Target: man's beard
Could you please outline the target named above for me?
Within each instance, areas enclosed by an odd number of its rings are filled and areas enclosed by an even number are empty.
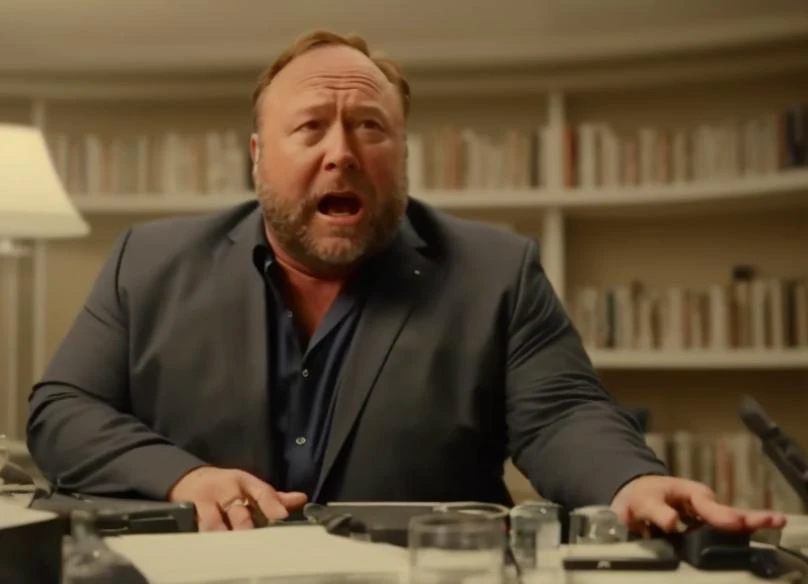
[[[277,243],[290,256],[307,268],[322,273],[337,273],[354,266],[385,248],[395,236],[406,209],[407,193],[407,177],[403,175],[394,192],[369,198],[363,197],[363,211],[365,215],[358,224],[350,226],[330,226],[326,235],[312,229],[318,211],[319,193],[310,193],[301,199],[286,199],[279,196],[268,184],[258,181],[256,187],[257,194],[268,229]]]

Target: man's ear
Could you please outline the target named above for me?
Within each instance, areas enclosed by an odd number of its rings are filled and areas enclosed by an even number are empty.
[[[250,155],[254,165],[257,162],[260,155],[260,141],[257,133],[252,133],[250,137]]]

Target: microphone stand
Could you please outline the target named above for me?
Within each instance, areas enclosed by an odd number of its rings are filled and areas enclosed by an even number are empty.
[[[748,395],[743,398],[739,413],[742,421],[750,432],[754,434],[760,439],[764,453],[786,480],[799,497],[802,503],[804,514],[808,509],[808,459],[795,441],[775,423],[757,401]]]

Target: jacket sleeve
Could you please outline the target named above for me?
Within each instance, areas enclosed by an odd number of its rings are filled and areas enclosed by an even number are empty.
[[[34,387],[29,399],[30,407],[27,431],[28,446],[34,460],[48,479],[58,488],[97,494],[135,493],[154,499],[165,499],[171,486],[186,473],[205,463],[155,433],[131,413],[129,394],[129,342],[126,292],[119,285],[119,275],[126,267],[126,249],[131,236],[130,230],[116,244],[111,256],[101,270],[84,305],[52,359],[43,377]]]
[[[509,328],[506,388],[506,405],[510,454],[515,464],[543,496],[568,508],[597,504],[609,504],[619,489],[633,478],[649,474],[667,474],[667,469],[646,444],[639,426],[628,413],[621,409],[601,383],[583,347],[580,337],[556,295],[540,263],[536,243],[529,242],[519,276]]]

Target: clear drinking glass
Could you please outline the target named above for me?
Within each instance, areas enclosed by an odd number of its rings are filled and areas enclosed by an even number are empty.
[[[505,535],[501,520],[482,515],[449,511],[441,511],[413,518],[409,523],[408,544],[410,557],[409,584],[502,584],[504,576],[504,557]]]
[[[98,533],[95,526],[96,516],[93,512],[81,511],[70,512],[71,536],[64,539],[62,579],[63,584],[104,584],[112,582],[140,582],[132,576],[132,567],[126,559],[109,548]]]
[[[504,527],[510,510],[505,506],[493,503],[475,502],[450,502],[437,505],[434,510],[438,512],[451,512],[482,516],[491,519],[501,521]]]
[[[555,549],[559,547],[561,542],[561,525],[559,519],[560,506],[554,503],[546,501],[527,501],[515,506],[510,512],[510,545],[515,560],[523,571],[535,569],[538,565],[538,557],[541,549]]]
[[[570,513],[570,528],[569,541],[570,545],[583,544],[610,544],[628,541],[628,531],[627,527],[609,506],[590,506],[576,509]]]

